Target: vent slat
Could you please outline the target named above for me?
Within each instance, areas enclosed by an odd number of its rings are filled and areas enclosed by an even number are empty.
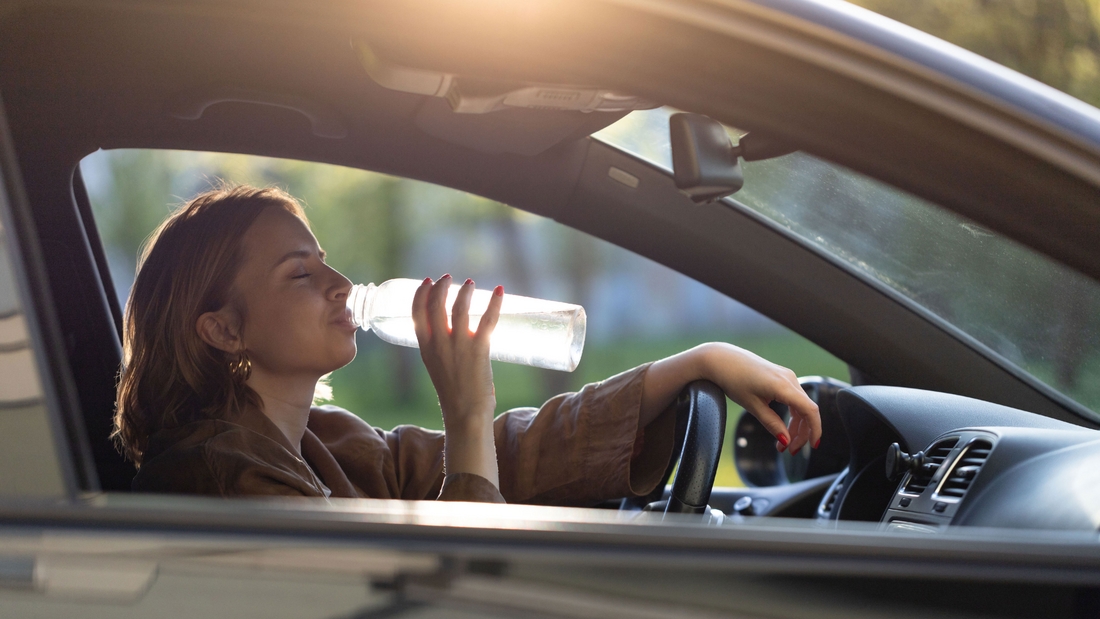
[[[951,438],[935,444],[926,452],[926,461],[933,466],[928,466],[915,473],[911,473],[909,480],[906,484],[903,491],[912,494],[921,494],[928,487],[935,472],[944,462],[957,443],[958,438]]]
[[[992,450],[992,444],[986,441],[976,441],[970,444],[959,458],[947,479],[943,483],[937,494],[941,496],[962,499],[979,472],[981,467],[988,458]]]
[[[847,474],[841,474],[838,478],[830,492],[824,505],[820,510],[822,514],[826,515],[830,514],[834,507],[837,498],[846,478]]]

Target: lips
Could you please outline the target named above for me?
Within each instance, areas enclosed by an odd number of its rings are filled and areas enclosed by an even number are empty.
[[[358,327],[353,320],[350,311],[345,309],[336,317],[332,320],[330,322],[335,325],[350,330],[356,330]]]

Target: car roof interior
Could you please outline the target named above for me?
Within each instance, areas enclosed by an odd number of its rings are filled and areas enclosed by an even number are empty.
[[[468,191],[557,220],[677,269],[778,321],[844,360],[876,382],[954,392],[1083,424],[1080,407],[989,359],[975,342],[945,328],[941,320],[884,292],[755,215],[721,205],[698,205],[676,190],[668,172],[587,136],[623,115],[519,109],[480,115],[454,115],[443,99],[388,90],[368,78],[351,44],[359,36],[404,64],[521,82],[604,85],[705,114],[745,129],[759,128],[797,140],[807,150],[933,199],[1096,276],[1100,260],[1082,238],[1096,186],[950,119],[762,48],[698,32],[660,32],[660,42],[691,41],[660,59],[636,51],[619,35],[607,39],[600,20],[623,18],[623,32],[657,38],[652,22],[636,17],[606,14],[616,8],[572,6],[586,19],[574,24],[548,5],[535,3],[540,15],[573,38],[555,42],[530,37],[524,28],[500,36],[487,25],[449,28],[447,9],[413,25],[401,10],[350,3],[193,2],[174,4],[135,2],[45,2],[0,13],[0,89],[29,208],[12,212],[28,269],[44,269],[48,286],[29,283],[67,415],[67,432],[86,489],[127,490],[134,472],[109,441],[119,362],[121,317],[78,169],[80,159],[99,148],[161,148],[243,153],[329,163],[417,179]],[[1004,173],[1022,164],[1066,190],[1064,205],[1040,218],[1026,206],[1037,203],[1033,187]],[[181,111],[225,98],[236,89],[304,102],[292,107],[236,101],[208,105],[195,121]],[[342,122],[346,138],[319,136],[309,114]],[[923,123],[920,130],[889,121],[908,105]],[[484,2],[522,26],[533,18],[499,3]],[[612,166],[639,179],[634,188],[608,178]],[[509,65],[492,51],[508,44],[518,50]],[[600,37],[608,52],[592,63],[592,42]],[[683,75],[692,62],[711,78]],[[1051,241],[1051,225],[1073,233]],[[966,162],[970,184],[956,183]],[[709,48],[706,64],[690,54]],[[416,1],[409,6],[440,9],[436,4]],[[790,95],[795,86],[816,97]],[[882,157],[904,146],[905,156]],[[753,89],[730,83],[731,74]],[[1067,141],[1060,148],[1083,150]]]

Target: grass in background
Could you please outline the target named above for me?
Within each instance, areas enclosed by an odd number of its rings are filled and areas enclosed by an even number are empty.
[[[333,403],[357,414],[376,427],[389,429],[402,423],[442,430],[442,422],[434,389],[415,349],[406,349],[385,344],[372,335],[360,333],[360,355],[364,361],[334,373],[331,380],[334,390]],[[563,391],[577,390],[586,383],[598,381],[642,364],[680,352],[705,341],[723,341],[721,334],[657,339],[640,339],[587,346],[578,369],[568,376]],[[726,340],[776,363],[790,368],[800,375],[822,375],[848,380],[847,365],[795,333],[779,332]],[[518,407],[540,405],[555,393],[547,393],[547,371],[518,365],[493,362],[499,412]],[[717,486],[743,486],[733,466],[732,449],[732,432],[743,410],[729,401],[729,415],[722,459],[716,481]],[[403,402],[396,395],[399,369],[402,364],[409,369],[410,392]]]

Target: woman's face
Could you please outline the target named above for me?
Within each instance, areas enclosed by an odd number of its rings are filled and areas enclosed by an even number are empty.
[[[346,311],[346,300],[352,282],[324,263],[324,254],[310,230],[299,218],[279,207],[267,207],[256,220],[243,237],[244,259],[235,281],[235,289],[244,304],[244,317],[241,335],[254,372],[261,371],[274,376],[316,378],[350,363],[356,354],[355,328]]]

